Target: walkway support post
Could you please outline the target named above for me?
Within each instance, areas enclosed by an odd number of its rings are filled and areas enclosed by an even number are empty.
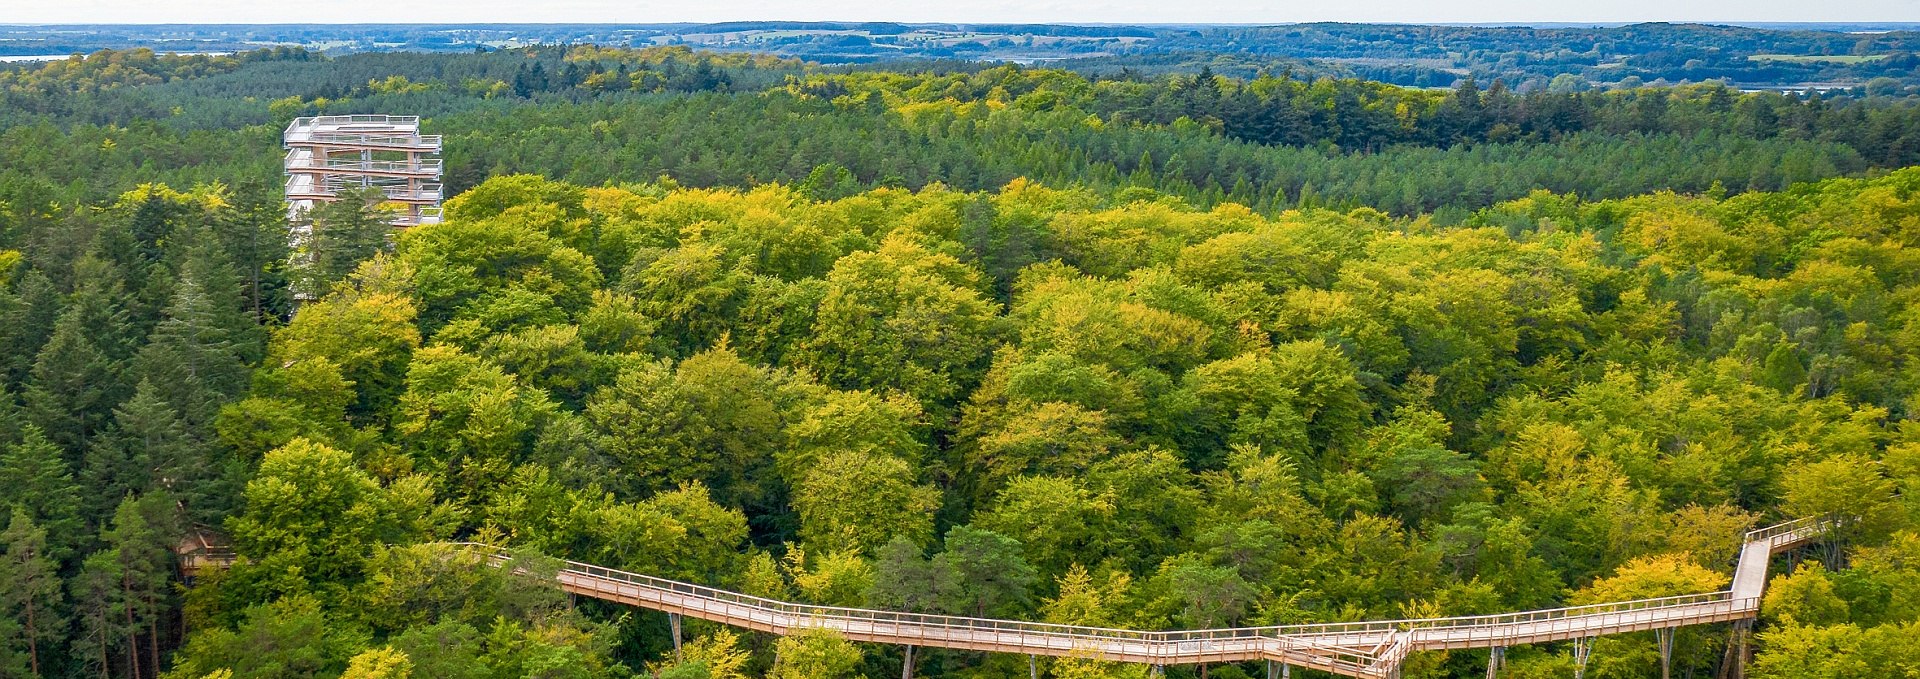
[[[1575,679],[1584,679],[1584,673],[1587,667],[1592,648],[1593,637],[1581,637],[1573,640],[1573,651],[1575,666]]]
[[[1744,679],[1744,671],[1751,632],[1752,619],[1733,621],[1726,656],[1723,660],[1719,676],[1728,679]]]
[[[677,613],[670,613],[668,614],[676,663],[684,662],[682,648],[682,633],[681,616]]]
[[[1501,646],[1494,646],[1489,649],[1489,659],[1487,667],[1487,679],[1497,679],[1500,671],[1504,663],[1505,647]]]
[[[902,679],[911,679],[914,659],[914,653],[915,647],[907,644],[904,648],[904,653]]]
[[[1038,679],[1037,662],[1037,656],[1029,653],[1029,661],[1030,679]]]
[[[1671,664],[1674,628],[1660,628],[1655,630],[1660,652],[1662,679],[1671,679]]]
[[[1290,663],[1282,663],[1281,668],[1281,679],[1291,679],[1291,668]]]

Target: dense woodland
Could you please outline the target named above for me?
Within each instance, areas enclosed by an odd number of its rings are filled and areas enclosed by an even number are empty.
[[[1473,88],[1434,94],[1342,81],[1087,78],[1011,67],[945,75],[834,72],[758,57],[594,50],[570,54],[395,55],[325,61],[288,52],[202,72],[94,86],[20,85],[43,108],[0,117],[0,610],[0,676],[238,679],[292,677],[883,677],[901,673],[902,652],[818,634],[776,639],[691,622],[685,657],[675,662],[663,615],[568,598],[542,581],[556,556],[802,602],[1154,629],[1473,614],[1709,591],[1725,586],[1743,529],[1831,511],[1857,518],[1824,546],[1778,564],[1758,632],[1753,677],[1886,677],[1920,672],[1920,483],[1920,321],[1909,302],[1920,290],[1920,169],[1869,171],[1910,161],[1860,141],[1846,119],[1904,129],[1912,106],[1889,98],[1802,100],[1701,89],[1545,98]],[[277,183],[278,125],[293,114],[414,107],[446,138],[459,192],[442,223],[388,236],[374,204],[344,200],[314,214],[315,239],[290,253]],[[1377,149],[1338,141],[1341,127],[1298,126],[1303,139],[1238,138],[1208,105],[1237,98],[1259,110],[1350,100],[1405,113]],[[1483,183],[1429,179],[1440,215],[1336,183],[1294,192],[1274,168],[1310,164],[1388,187],[1445,162]],[[1588,677],[1658,677],[1656,641],[1649,632],[1597,640]],[[224,534],[241,558],[231,570],[182,583],[170,548],[195,528]],[[1025,677],[1026,658],[921,650],[914,672],[933,677]],[[1675,675],[1706,677],[1726,661],[1726,627],[1680,631]],[[1508,676],[1571,676],[1571,648],[1513,648]],[[1416,654],[1408,677],[1482,676],[1485,652]],[[1580,194],[1529,189],[1540,158],[1582,167]],[[1144,667],[1043,659],[1048,677],[1144,677]],[[509,547],[522,570],[486,568],[449,539]],[[1554,100],[1583,112],[1583,127],[1545,129],[1535,110]],[[1256,677],[1263,667],[1172,667],[1177,676]],[[1652,128],[1621,130],[1640,100],[1666,101]],[[301,93],[302,75],[342,70],[337,91]],[[627,91],[600,93],[587,84],[625,67]],[[709,83],[679,91],[666,84],[704,64]],[[1101,171],[1100,153],[1153,159]],[[1228,190],[1217,177],[1237,166],[1252,189]],[[1782,114],[1765,130],[1746,125],[1762,109]]]
[[[1108,191],[1143,185],[1205,207],[1231,201],[1266,212],[1298,205],[1368,206],[1401,216],[1432,212],[1449,224],[1471,211],[1542,188],[1594,198],[1619,198],[1666,188],[1686,192],[1778,190],[1798,182],[1920,162],[1920,111],[1909,98],[1867,95],[1797,98],[1706,87],[1591,93],[1515,93],[1497,81],[1437,93],[1357,81],[1271,77],[1248,81],[1191,75],[1148,77],[1117,72],[1095,79],[1068,72],[1008,67],[903,73],[811,68],[792,60],[660,50],[554,49],[462,55],[370,54],[323,61],[297,51],[263,54],[232,71],[146,86],[96,88],[31,85],[47,76],[14,76],[25,85],[0,108],[0,183],[12,204],[106,203],[131,186],[157,180],[176,186],[277,176],[272,150],[284,121],[299,114],[406,111],[428,116],[435,131],[447,135],[449,188],[462,190],[493,174],[533,172],[583,185],[671,177],[688,186],[742,186],[765,182],[825,184],[839,195],[884,186],[918,189],[933,183],[964,190],[994,190],[1017,178]],[[62,70],[84,80],[105,67]],[[110,54],[86,59],[111,65]]]

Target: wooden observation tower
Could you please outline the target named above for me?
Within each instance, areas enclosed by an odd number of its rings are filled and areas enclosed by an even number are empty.
[[[341,190],[376,187],[384,193],[387,203],[398,206],[392,224],[402,227],[439,222],[440,217],[442,160],[440,135],[420,135],[418,116],[338,115],[296,118],[284,129],[283,142],[288,151],[283,163],[287,176],[285,194],[297,239],[306,235],[303,216],[319,202],[335,200]]]

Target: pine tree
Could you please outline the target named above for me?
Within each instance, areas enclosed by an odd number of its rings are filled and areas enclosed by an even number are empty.
[[[378,187],[340,191],[336,200],[321,204],[310,212],[312,233],[307,248],[300,285],[307,292],[315,294],[324,293],[327,286],[346,277],[362,262],[385,250],[393,228],[379,206],[385,196]]]
[[[24,512],[53,537],[54,545],[49,551],[55,558],[63,558],[82,531],[79,510],[79,492],[60,450],[45,438],[37,427],[27,426],[20,442],[7,447],[0,459],[0,502],[5,502],[13,508]]]
[[[162,254],[163,245],[172,233],[183,206],[175,201],[168,200],[162,191],[148,191],[145,198],[135,208],[128,221],[126,229],[132,240],[134,252],[140,264],[150,264],[158,261]]]
[[[290,255],[286,210],[279,191],[271,185],[256,179],[249,179],[239,184],[233,194],[232,207],[223,212],[215,227],[219,247],[230,259],[233,269],[240,274],[245,302],[256,322],[267,323],[286,315],[288,307],[286,268]]]
[[[210,475],[209,464],[173,409],[159,394],[152,382],[143,380],[132,398],[114,410],[115,420],[109,430],[93,440],[81,469],[81,478],[95,500],[88,515],[104,517],[123,496],[159,489],[186,495],[180,499],[193,505],[216,504],[215,498],[207,497],[212,489],[203,483]]]
[[[0,281],[0,351],[8,351],[24,343],[25,336],[37,332],[45,332],[46,328],[35,331],[18,325],[27,310],[28,306],[18,293],[6,286],[5,281]],[[0,388],[5,388],[12,382],[16,375],[24,374],[13,369],[22,359],[20,355],[9,353],[5,359],[0,359]]]
[[[172,514],[164,493],[154,493],[140,498],[126,497],[115,511],[112,527],[102,536],[108,551],[116,555],[120,572],[124,606],[122,613],[129,639],[129,661],[135,677],[143,674],[138,668],[144,665],[149,676],[158,675],[162,622],[170,615],[170,534],[168,517]],[[141,646],[139,636],[145,632],[145,660],[140,657]]]
[[[35,360],[25,398],[29,420],[43,430],[48,439],[70,451],[79,451],[100,427],[112,403],[109,399],[113,374],[111,361],[95,342],[85,325],[85,313],[81,307],[71,307],[56,323],[53,335]]]
[[[14,395],[1,380],[0,383],[0,450],[19,441],[25,423],[17,400]]]
[[[216,305],[190,266],[188,274],[177,283],[173,299],[137,360],[134,372],[138,378],[152,387],[181,417],[192,432],[204,432],[222,405],[238,396],[247,383],[247,365],[241,354],[252,324],[232,309],[224,309]]]
[[[150,461],[135,456],[135,452],[122,445],[119,437],[111,431],[95,438],[82,457],[78,472],[78,481],[88,492],[81,498],[82,514],[95,522],[108,516],[121,498],[145,488],[149,477]]]
[[[30,654],[25,642],[25,624],[21,621],[5,615],[0,615],[0,676],[13,677],[33,677],[39,676],[31,671],[35,658]],[[3,568],[0,568],[0,578],[8,575]]]
[[[24,383],[28,379],[34,359],[48,340],[64,304],[62,296],[52,281],[38,270],[30,270],[21,276],[15,287],[19,303],[0,317],[0,347],[5,350],[0,365],[4,372],[0,377],[16,385]]]
[[[15,509],[8,527],[0,536],[0,545],[6,549],[4,559],[0,559],[0,610],[21,625],[18,639],[0,639],[0,643],[11,645],[17,642],[25,647],[31,676],[41,676],[54,643],[63,638],[66,624],[60,611],[63,591],[56,564],[48,554],[46,530],[35,525],[25,511]]]
[[[207,505],[199,500],[210,500],[205,482],[212,472],[202,446],[197,445],[174,410],[144,381],[135,396],[116,410],[116,436],[120,446],[129,451],[131,456],[148,462],[149,481],[141,490],[163,490],[192,506]]]
[[[122,587],[122,575],[117,554],[110,550],[103,550],[87,557],[79,574],[68,583],[80,634],[72,644],[72,655],[86,666],[97,671],[101,679],[111,679],[114,666],[112,659],[116,650],[124,646],[131,631],[123,621],[127,606]]]
[[[141,340],[157,320],[159,308],[164,304],[165,296],[149,302],[127,291],[127,281],[150,282],[146,276],[129,279],[124,269],[103,258],[86,256],[75,263],[76,285],[59,314],[76,314],[91,340],[110,361],[120,362],[133,356]],[[170,292],[172,275],[163,269],[156,274],[165,282],[160,286]]]

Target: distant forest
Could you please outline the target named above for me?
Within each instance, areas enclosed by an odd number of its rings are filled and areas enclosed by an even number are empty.
[[[374,53],[331,59],[287,48],[213,57],[156,56],[136,49],[0,72],[0,178],[41,201],[101,201],[144,177],[182,185],[244,177],[273,180],[277,130],[296,114],[391,111],[420,113],[448,140],[448,183],[456,192],[495,174],[527,170],[587,185],[668,176],[688,186],[742,185],[770,181],[831,186],[841,194],[882,186],[921,187],[933,182],[964,190],[994,189],[1018,178],[1107,189],[1141,186],[1206,207],[1229,200],[1267,211],[1296,205],[1367,206],[1402,215],[1433,211],[1442,222],[1540,188],[1604,199],[1666,189],[1687,192],[1777,190],[1796,182],[1920,163],[1920,98],[1860,90],[1810,95],[1750,94],[1715,85],[1584,92],[1516,91],[1501,81],[1465,81],[1452,90],[1420,90],[1358,80],[1279,74],[1249,80],[1199,72],[1156,76],[1122,70],[1100,75],[1012,66],[897,71],[824,67],[772,56],[696,52],[677,47],[639,49],[579,47],[459,54]]]
[[[1159,26],[1012,24],[906,24],[886,22],[730,22],[715,24],[581,24],[145,26],[0,26],[0,55],[87,53],[102,48],[194,51],[245,50],[276,43],[341,53],[390,50],[458,52],[535,44],[596,44],[625,47],[672,45],[735,52],[768,53],[828,64],[860,64],[942,60],[981,63],[1046,63],[1091,74],[1123,68],[1162,70],[1171,64],[1206,65],[1239,78],[1288,71],[1360,78],[1416,87],[1451,87],[1467,76],[1488,84],[1496,79],[1519,91],[1719,82],[1741,88],[1809,88],[1858,87],[1874,81],[1882,88],[1920,85],[1920,35],[1908,24],[1747,26],[1652,23],[1617,26],[1440,26],[1322,23],[1267,26]]]

